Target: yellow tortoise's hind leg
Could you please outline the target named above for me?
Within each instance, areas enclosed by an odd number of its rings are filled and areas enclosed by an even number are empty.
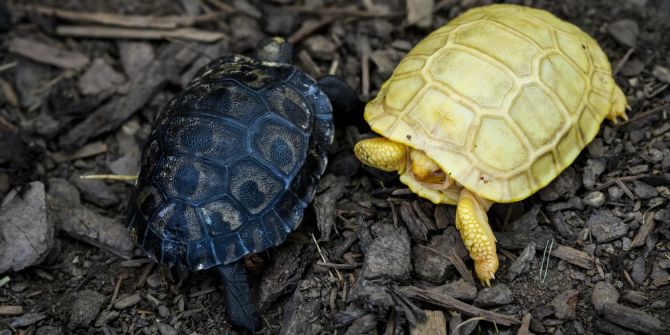
[[[490,227],[488,221],[487,211],[493,203],[489,201],[481,198],[466,189],[462,189],[457,205],[456,216],[456,226],[460,233],[462,239],[471,257],[474,261],[475,271],[479,279],[483,286],[490,286],[490,281],[495,278],[495,272],[497,271],[499,264],[496,252],[496,240]]]
[[[615,86],[611,107],[607,117],[613,124],[618,124],[618,117],[626,121],[628,120],[628,116],[626,114],[626,110],[631,108],[628,105],[626,96],[621,89],[617,86]]]

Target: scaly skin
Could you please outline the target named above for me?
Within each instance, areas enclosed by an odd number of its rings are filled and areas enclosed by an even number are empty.
[[[495,278],[495,272],[497,271],[499,264],[496,252],[496,239],[488,223],[487,211],[492,204],[490,201],[479,197],[466,189],[462,189],[456,211],[456,226],[467,249],[474,262],[476,274],[483,286],[490,286],[490,281]]]
[[[606,118],[611,121],[614,125],[618,123],[618,118],[622,118],[625,121],[629,120],[626,113],[626,109],[629,109],[627,102],[626,96],[618,86],[615,86],[615,91],[612,98],[612,105],[610,110]]]
[[[394,171],[404,171],[407,158],[407,151],[404,145],[389,140],[385,138],[374,138],[360,141],[354,146],[354,152],[356,157],[365,164],[387,172]]]

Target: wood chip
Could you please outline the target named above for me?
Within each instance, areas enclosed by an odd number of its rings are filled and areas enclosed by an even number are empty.
[[[72,11],[45,6],[17,6],[18,9],[31,10],[47,16],[53,16],[65,20],[74,22],[87,23],[135,28],[176,29],[174,28],[190,26],[196,23],[218,20],[221,13],[211,13],[199,16],[168,16],[160,17],[154,16],[126,15],[109,13]]]
[[[594,267],[592,258],[585,252],[567,246],[561,245],[555,245],[552,250],[551,255],[566,261],[574,265],[581,267],[585,269],[593,269]]]
[[[22,306],[10,305],[0,305],[0,316],[10,316],[19,315],[23,314],[23,308]]]
[[[532,318],[532,314],[528,313],[526,314],[525,314],[522,320],[521,326],[520,326],[518,332],[517,330],[517,335],[528,335],[532,334],[529,330],[530,323]]]
[[[656,226],[654,218],[654,212],[647,212],[643,217],[643,223],[638,232],[631,243],[631,248],[639,247],[645,245],[648,235],[654,230]]]
[[[432,16],[434,5],[434,0],[406,0],[407,20],[410,25],[416,25],[422,28],[429,28],[432,24]]]
[[[76,147],[85,143],[91,138],[119,127],[129,118],[149,101],[157,90],[170,78],[175,76],[198,56],[197,52],[188,46],[176,42],[170,44],[163,49],[151,63],[147,65],[140,75],[131,78],[128,89],[128,94],[109,101],[87,117],[84,121],[75,126],[70,132],[61,137],[60,143],[62,147],[69,148]]]
[[[86,145],[71,153],[61,152],[52,153],[51,158],[57,163],[75,160],[77,159],[90,157],[105,153],[108,148],[106,144],[101,142],[94,142]]]
[[[460,301],[450,296],[412,286],[405,286],[398,289],[409,298],[422,301],[441,307],[460,312],[466,315],[482,317],[481,319],[501,325],[508,326],[521,323],[521,321],[511,316],[498,313],[482,309]]]
[[[60,48],[25,38],[16,37],[9,40],[9,51],[37,62],[52,65],[60,68],[78,70],[86,66],[89,62],[89,57],[78,52],[64,50]]]
[[[668,334],[670,331],[660,320],[648,314],[626,306],[611,302],[603,305],[603,316],[609,321],[615,324],[646,334]]]
[[[57,26],[56,33],[61,36],[85,37],[90,38],[132,39],[146,39],[150,40],[159,39],[183,39],[196,41],[200,42],[211,43],[222,39],[225,35],[219,32],[206,31],[193,28],[183,28],[171,30],[147,29],[135,29],[100,26],[83,26]]]
[[[425,311],[427,318],[426,322],[418,323],[415,327],[410,329],[410,335],[447,335],[446,323],[446,319],[442,311],[431,311],[427,310]]]

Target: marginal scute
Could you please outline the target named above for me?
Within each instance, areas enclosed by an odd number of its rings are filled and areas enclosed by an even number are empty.
[[[508,189],[510,194],[514,194],[525,193],[529,189],[531,189],[533,185],[531,181],[529,181],[525,171],[521,172],[516,175],[511,177],[508,182]]]
[[[527,40],[512,33],[512,29],[485,21],[481,21],[463,27],[455,31],[453,39],[454,43],[478,50],[496,59],[520,76],[526,76],[531,74],[532,59],[539,49]],[[498,52],[501,50],[505,50],[505,52]]]
[[[274,112],[282,116],[288,121],[303,130],[308,130],[311,123],[311,115],[304,112],[309,108],[296,91],[285,85],[281,85],[279,86],[267,91],[267,100],[273,109]]]
[[[577,128],[573,127],[569,129],[569,130],[558,143],[557,148],[558,155],[562,162],[566,166],[571,164],[581,151],[582,147],[579,142],[580,136],[578,132]]]
[[[410,58],[406,58],[402,60],[394,70],[394,75],[399,75],[413,72],[417,72],[421,70],[425,64],[425,59],[417,57],[412,57]]]
[[[424,136],[428,136],[433,138],[437,141],[445,141],[450,145],[463,147],[471,129],[471,125],[475,116],[474,112],[450,98],[443,91],[432,88],[426,91],[408,116],[422,126],[425,132]]]
[[[425,83],[421,75],[415,75],[409,77],[401,78],[393,80],[389,85],[388,89],[385,96],[385,103],[390,107],[395,109],[402,110],[416,95],[419,90],[423,87]]]
[[[558,54],[552,54],[541,60],[540,71],[540,78],[551,90],[557,94],[569,112],[573,114],[577,112],[581,99],[584,94],[586,87],[586,83],[583,76],[562,56]]]
[[[433,55],[437,51],[445,46],[448,36],[446,35],[432,35],[422,41],[413,48],[410,52],[411,55],[423,55],[428,56]]]
[[[492,107],[496,107],[501,106],[504,98],[514,85],[513,80],[503,71],[497,66],[493,65],[490,61],[484,60],[461,50],[448,49],[435,58],[433,65],[430,71],[431,76],[436,80],[442,82],[465,97],[468,97],[481,106]]]
[[[535,85],[530,85],[522,88],[520,94],[510,108],[510,115],[517,125],[523,132],[534,147],[539,148],[549,143],[554,139],[557,132],[563,128],[565,121],[560,111],[549,96],[539,87]]]
[[[589,65],[589,57],[587,53],[586,44],[574,36],[564,32],[556,31],[558,45],[562,52],[576,64],[579,66],[580,70],[584,73],[588,73]]]
[[[526,149],[509,125],[503,119],[495,118],[482,118],[475,142],[475,146],[473,151],[481,161],[489,165],[495,169],[503,171],[509,171],[517,169],[527,161],[528,153]]]
[[[235,231],[241,227],[248,219],[244,213],[236,209],[237,205],[227,198],[221,198],[213,201],[202,206],[203,215],[209,236],[220,236]]]
[[[579,129],[583,138],[587,140],[591,139],[596,135],[599,130],[599,123],[594,116],[592,111],[588,107],[584,107],[588,110],[584,110],[580,115],[578,122]]]
[[[499,16],[492,19],[511,28],[530,39],[541,47],[544,48],[549,48],[553,47],[553,43],[550,29],[544,24],[542,24],[537,21],[529,19],[510,16]]]
[[[590,105],[592,111],[596,111],[597,115],[601,116],[601,118],[605,116],[609,111],[611,107],[611,103],[610,99],[608,99],[602,94],[595,91],[589,92],[588,101]]]
[[[531,173],[537,184],[540,186],[548,185],[557,173],[555,166],[552,150],[535,159],[537,160],[532,164],[531,169]]]

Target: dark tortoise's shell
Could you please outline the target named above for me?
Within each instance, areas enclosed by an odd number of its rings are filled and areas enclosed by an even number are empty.
[[[130,203],[129,228],[136,243],[158,262],[169,265],[179,264],[191,270],[199,270],[233,262],[247,254],[259,252],[283,242],[287,236],[302,220],[304,210],[312,200],[320,177],[326,166],[328,149],[333,137],[332,108],[327,97],[314,80],[298,69],[288,64],[264,63],[242,56],[231,56],[215,60],[199,71],[185,91],[170,101],[157,118],[154,128],[144,148],[137,185]]]

